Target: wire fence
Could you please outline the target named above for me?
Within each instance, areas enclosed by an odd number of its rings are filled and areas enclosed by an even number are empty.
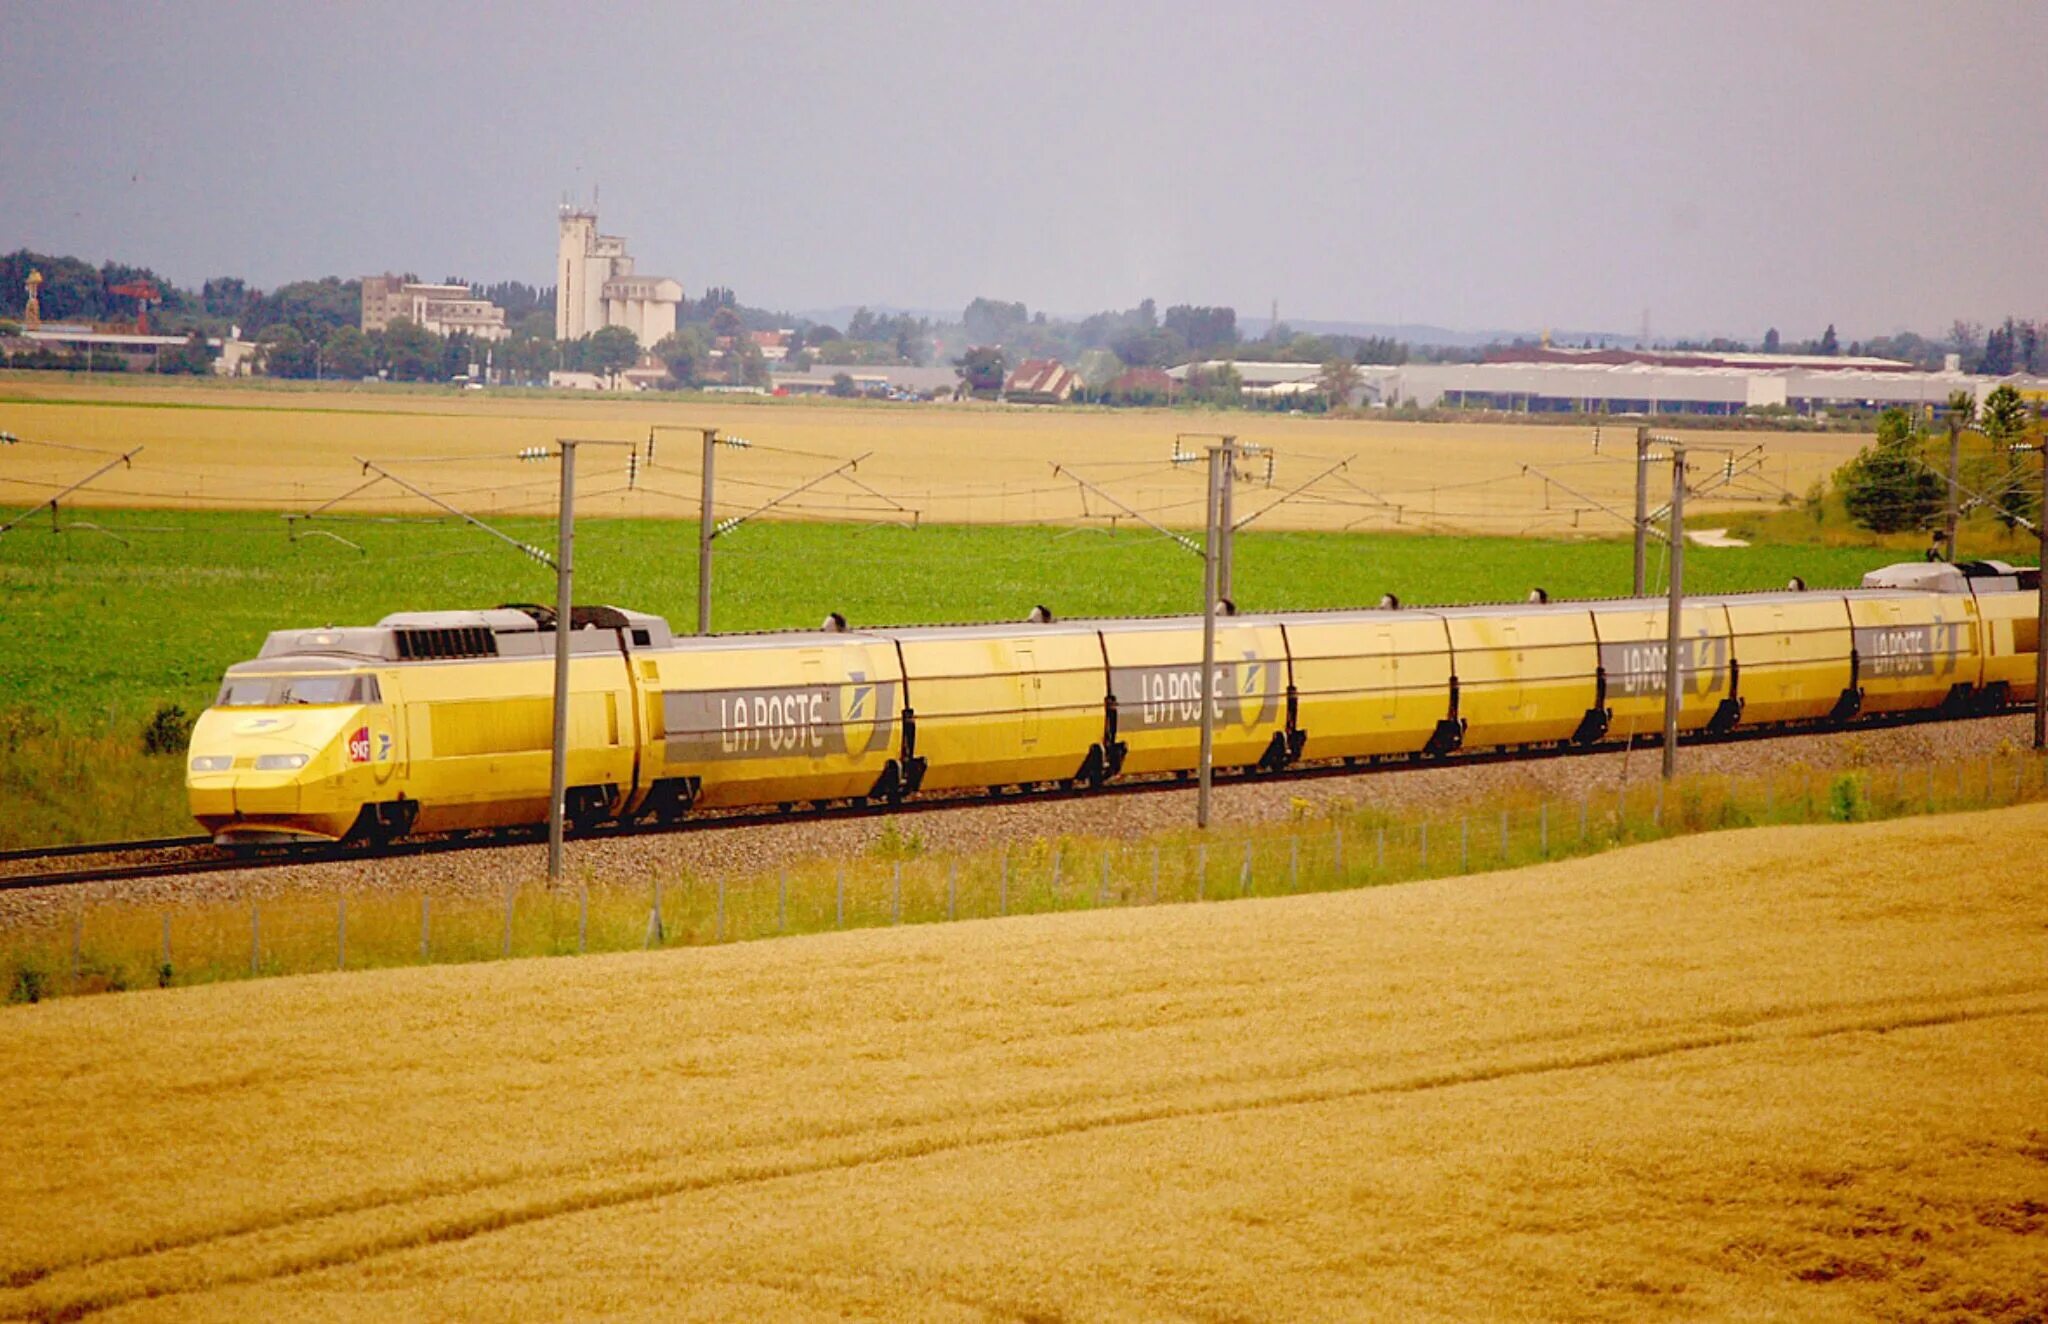
[[[722,944],[842,930],[1327,892],[1513,868],[1594,854],[1617,846],[1715,830],[1778,824],[1841,823],[1993,808],[2048,800],[2048,761],[2019,752],[1940,763],[1895,764],[1842,772],[1795,769],[1748,778],[1712,776],[1617,784],[1567,797],[1524,795],[1404,817],[1356,807],[1321,816],[1305,800],[1287,825],[1126,840],[1061,837],[964,854],[931,854],[907,820],[889,820],[868,852],[853,858],[813,859],[750,875],[697,871],[649,875],[642,887],[589,883],[563,889],[514,884],[495,894],[408,894],[386,891],[166,905],[110,900],[75,906],[58,919],[0,935],[0,985],[9,1001],[290,974]]]

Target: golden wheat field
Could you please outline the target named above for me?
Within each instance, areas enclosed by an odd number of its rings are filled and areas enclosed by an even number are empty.
[[[1592,427],[1408,423],[1253,414],[730,400],[706,402],[263,389],[252,385],[104,385],[19,377],[0,381],[0,429],[45,442],[144,453],[73,500],[74,504],[307,509],[354,490],[365,478],[352,456],[385,460],[401,475],[480,513],[552,510],[555,468],[518,462],[517,451],[569,436],[655,443],[653,463],[628,488],[624,450],[584,452],[579,511],[596,515],[695,516],[701,428],[714,427],[757,444],[718,453],[719,512],[738,513],[861,455],[858,470],[825,479],[780,513],[807,518],[957,522],[1030,522],[1141,517],[1176,528],[1202,524],[1200,466],[1172,464],[1177,438],[1190,450],[1203,444],[1193,433],[1226,429],[1273,452],[1244,462],[1238,517],[1310,485],[1257,523],[1275,529],[1400,529],[1608,536],[1624,530],[1634,494],[1633,425],[1605,426],[1596,454]],[[1801,493],[1857,451],[1860,437],[1806,433],[1696,433],[1701,483],[1715,488],[1693,504],[1703,517]],[[96,468],[100,458],[74,451],[19,446],[0,457],[0,508],[25,505]],[[416,499],[388,483],[348,499],[337,510],[426,510]]]
[[[1926,821],[1762,830],[1660,843],[1592,860],[1363,892],[849,933],[700,950],[309,977],[63,1001],[0,1011],[8,1125],[0,1129],[0,1315],[70,1318],[698,1318],[1007,1320],[1433,1318],[2041,1319],[2048,1264],[2048,901],[2024,852],[1985,848],[2048,832],[2048,806]]]

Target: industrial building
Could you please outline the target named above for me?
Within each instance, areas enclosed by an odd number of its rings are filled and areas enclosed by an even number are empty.
[[[366,332],[386,330],[394,320],[408,320],[437,335],[448,336],[460,333],[479,340],[494,341],[509,337],[505,311],[488,300],[477,298],[468,285],[418,283],[388,274],[361,279],[361,328]]]
[[[1634,359],[1619,362],[1604,354],[1601,361],[1520,358],[1472,364],[1360,365],[1357,404],[1463,407],[1522,413],[1593,413],[1649,415],[1729,415],[1774,406],[1799,414],[1899,406],[1939,409],[1954,391],[1965,390],[1980,400],[2005,379],[1946,370],[1933,373],[1899,361],[1724,354],[1720,365],[1701,366]],[[1246,397],[1277,401],[1318,392],[1321,364],[1234,362]],[[1183,383],[1191,368],[1219,369],[1222,360],[1173,368],[1168,375]]]
[[[636,275],[624,238],[597,233],[597,212],[564,205],[559,212],[558,281],[556,301],[556,339],[562,341],[578,339],[606,326],[622,326],[633,332],[642,347],[650,347],[674,332],[684,289],[679,281],[668,277]]]

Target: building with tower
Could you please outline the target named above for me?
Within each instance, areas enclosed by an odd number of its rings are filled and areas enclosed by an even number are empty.
[[[563,341],[578,339],[606,326],[622,326],[633,332],[642,347],[649,347],[674,332],[684,289],[679,281],[668,277],[636,275],[623,238],[598,233],[596,211],[567,206],[560,209],[556,304],[556,338]]]

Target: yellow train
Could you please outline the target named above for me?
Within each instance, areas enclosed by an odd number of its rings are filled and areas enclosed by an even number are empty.
[[[1439,756],[1461,749],[1587,744],[1662,730],[1666,627],[1662,599],[1237,615],[1219,623],[1213,684],[1203,685],[1200,618],[1129,619],[905,628],[675,637],[662,618],[600,606],[573,614],[567,813],[579,828],[649,816],[675,820],[696,807],[770,806],[1191,772],[1197,765],[1201,703],[1214,690],[1216,767],[1277,769],[1300,762]],[[233,666],[193,734],[187,782],[193,815],[220,841],[325,840],[515,826],[545,819],[549,789],[555,617],[543,607],[396,614],[373,626],[275,631],[254,660]],[[1689,598],[1682,621],[1680,730],[1849,721],[1861,715],[2032,703],[2037,642],[2033,569],[1912,563],[1872,573],[1859,590],[1771,592]]]

